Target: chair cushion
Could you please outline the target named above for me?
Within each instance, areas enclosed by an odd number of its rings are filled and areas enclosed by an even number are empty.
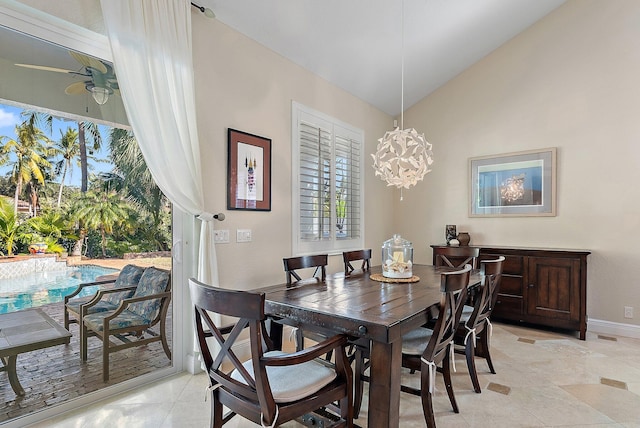
[[[118,288],[132,286],[137,286],[146,268],[128,264],[120,272],[112,288]],[[134,291],[127,291],[122,293],[114,293],[104,296],[102,300],[109,302],[117,306],[123,299],[131,297]]]
[[[147,325],[147,321],[138,315],[128,310],[125,310],[117,316],[117,317],[110,321],[108,329],[113,330],[131,327],[135,327]],[[103,322],[104,318],[112,314],[114,311],[106,311],[108,312],[92,313],[83,317],[83,322],[88,329],[95,331],[103,331]]]
[[[167,290],[169,284],[170,276],[168,272],[152,267],[148,267],[144,272],[132,297],[141,297],[161,293]],[[126,309],[139,316],[147,322],[151,322],[158,314],[160,309],[161,299],[154,299],[145,301],[133,303]]]
[[[95,305],[89,308],[88,309],[87,314],[108,311],[112,311],[116,309],[117,305],[107,301],[102,300]],[[66,306],[70,312],[78,314],[80,313],[80,306],[90,301],[95,296],[86,297],[74,299],[70,299]]]
[[[402,353],[410,355],[422,355],[433,333],[433,330],[426,328],[418,328],[408,333],[402,337]]]
[[[306,397],[316,392],[333,381],[337,375],[335,370],[315,361],[311,361],[300,364],[283,366],[267,366],[267,374],[275,403],[282,403],[295,401]],[[243,363],[243,365],[252,377],[254,375],[252,361],[251,359]],[[234,379],[245,384],[245,380],[237,370],[234,370],[230,376]],[[286,353],[279,351],[272,351],[264,354],[264,356],[271,356],[286,355]]]

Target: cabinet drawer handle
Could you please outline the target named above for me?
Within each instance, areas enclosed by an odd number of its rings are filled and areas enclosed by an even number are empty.
[[[368,333],[367,332],[367,327],[362,325],[358,327],[358,329],[359,333],[364,334]]]
[[[531,288],[535,287],[535,284],[529,284],[528,287]]]

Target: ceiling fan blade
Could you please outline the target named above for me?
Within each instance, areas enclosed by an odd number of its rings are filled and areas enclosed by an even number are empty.
[[[21,67],[34,69],[48,71],[63,73],[76,73],[73,71],[59,68],[44,66],[28,64],[14,64],[17,66]]]
[[[86,93],[86,83],[84,82],[76,82],[71,84],[65,88],[65,93],[69,95],[78,95]]]
[[[89,56],[73,51],[69,51],[69,54],[77,61],[81,64],[86,67],[90,67],[102,73],[107,73],[108,69],[107,69],[106,65],[99,60]]]

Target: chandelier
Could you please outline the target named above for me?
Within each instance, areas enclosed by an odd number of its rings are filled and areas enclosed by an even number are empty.
[[[515,175],[506,179],[500,186],[500,193],[502,199],[508,202],[512,202],[523,198],[524,194],[524,187],[525,173],[517,176]]]
[[[408,189],[422,180],[427,173],[431,171],[430,166],[433,162],[432,145],[425,138],[424,134],[419,134],[414,128],[404,129],[403,119],[404,105],[404,1],[402,7],[402,21],[401,25],[402,33],[401,86],[401,124],[392,131],[387,131],[382,138],[378,139],[378,143],[376,153],[372,155],[374,162],[375,175],[386,181],[388,186],[394,186],[401,189],[401,201],[402,199],[402,189]]]

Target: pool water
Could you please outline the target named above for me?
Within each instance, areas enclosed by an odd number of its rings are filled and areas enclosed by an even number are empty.
[[[0,314],[36,307],[51,303],[63,302],[65,295],[69,294],[75,290],[78,284],[95,281],[97,277],[114,273],[119,270],[90,265],[69,268],[65,270],[55,271],[36,272],[26,275],[5,279],[0,279]],[[79,296],[93,295],[97,290],[97,286],[84,288]]]

